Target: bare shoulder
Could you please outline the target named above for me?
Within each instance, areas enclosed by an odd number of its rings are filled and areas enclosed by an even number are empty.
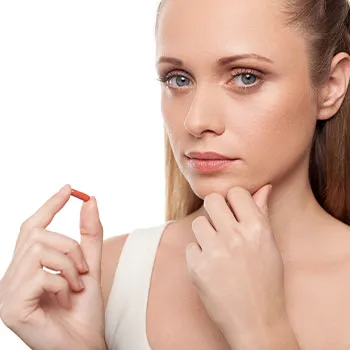
[[[334,229],[329,231],[329,235],[334,238],[334,247],[337,248],[338,253],[343,253],[343,255],[349,259],[350,259],[350,226],[338,221],[334,226],[333,228]],[[329,248],[333,248],[331,243]]]
[[[104,309],[106,309],[108,299],[112,286],[114,276],[119,260],[120,256],[126,240],[129,234],[128,233],[122,235],[114,236],[103,241],[101,265],[101,283],[104,306]]]
[[[313,256],[318,256],[317,251],[321,252],[321,260],[324,266],[329,266],[332,270],[336,269],[338,272],[345,271],[349,274],[350,264],[350,227],[347,225],[337,220],[333,220],[330,225],[325,226],[324,230],[321,229],[318,233],[319,234],[318,241],[313,246]]]

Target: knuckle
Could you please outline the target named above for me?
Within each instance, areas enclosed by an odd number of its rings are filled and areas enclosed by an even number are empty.
[[[192,275],[196,277],[196,278],[200,278],[204,273],[206,268],[204,263],[200,262],[194,267],[193,267],[192,271]]]
[[[249,231],[249,235],[253,237],[260,237],[264,229],[264,225],[259,221],[255,221],[250,223],[248,231]]]
[[[230,251],[232,251],[241,248],[243,245],[243,240],[241,236],[240,235],[236,235],[236,236],[230,238],[228,242],[228,247]]]
[[[31,245],[30,250],[33,255],[40,255],[44,249],[44,245],[40,242],[35,242]]]
[[[77,240],[72,239],[70,242],[69,252],[70,251],[75,251],[80,250],[80,245]]]
[[[217,248],[216,248],[212,250],[210,256],[211,254],[211,258],[215,259],[213,260],[217,259],[220,259],[223,255],[224,250]]]
[[[231,233],[231,236],[232,238],[241,237],[242,234],[239,228],[237,228],[236,224],[234,222],[230,221],[225,227],[226,227],[226,231]]]
[[[35,227],[33,228],[29,231],[31,239],[35,241],[36,240],[38,239],[41,233],[41,230],[39,228]]]
[[[16,318],[13,313],[13,311],[9,308],[7,304],[2,304],[0,308],[0,318],[7,327],[11,329],[12,328],[16,325]]]
[[[72,260],[67,257],[66,257],[63,262],[63,272],[66,276],[67,274],[71,275],[75,275],[74,276],[78,275],[77,269],[75,265]]]
[[[0,318],[7,327],[11,329],[18,323],[18,318],[16,314],[15,316],[15,312],[11,306],[8,301],[5,300],[5,298],[2,298],[1,302],[0,300]]]
[[[20,228],[20,232],[24,232],[28,230],[29,230],[30,224],[30,219],[25,220],[21,225]]]

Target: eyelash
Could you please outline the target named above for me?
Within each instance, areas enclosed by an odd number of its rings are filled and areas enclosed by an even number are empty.
[[[263,73],[256,70],[248,69],[244,68],[240,68],[236,70],[234,75],[232,75],[232,80],[240,76],[243,76],[247,74],[252,75],[253,75],[258,79],[258,83],[248,86],[241,86],[237,88],[244,92],[245,92],[251,89],[259,87],[262,83],[262,75]],[[170,79],[174,77],[178,77],[181,76],[190,79],[184,72],[175,70],[161,76],[157,79],[159,81],[164,84],[166,84],[170,89],[179,90],[184,88],[178,87],[171,87],[167,84]],[[180,74],[177,73],[182,73]]]

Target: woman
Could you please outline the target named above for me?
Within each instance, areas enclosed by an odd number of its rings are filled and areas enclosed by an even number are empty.
[[[350,106],[348,87],[350,76],[350,23],[349,5],[346,0],[244,0],[166,0],[160,4],[156,27],[157,69],[162,85],[162,111],[164,119],[166,151],[167,196],[166,221],[164,225],[139,230],[106,240],[102,247],[103,233],[95,198],[83,204],[81,215],[81,245],[63,236],[48,232],[45,228],[70,197],[70,186],[66,186],[22,225],[13,260],[0,284],[1,316],[6,325],[34,349],[212,349],[289,349],[346,350],[350,345],[350,230],[350,211],[348,190]],[[57,277],[42,271],[42,265],[62,271]],[[85,288],[78,285],[79,277],[84,281]],[[85,258],[89,272],[81,266]]]

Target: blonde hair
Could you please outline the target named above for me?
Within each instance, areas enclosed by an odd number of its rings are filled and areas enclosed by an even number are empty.
[[[198,209],[203,204],[203,200],[197,196],[192,190],[188,182],[183,175],[178,167],[177,163],[174,156],[166,130],[164,128],[165,157],[166,192],[165,213],[165,220],[178,220],[190,214]]]
[[[310,159],[309,176],[311,186],[316,199],[324,209],[334,217],[346,224],[350,224],[350,94],[348,90],[342,105],[334,117],[325,121],[318,119],[314,134]],[[287,25],[301,27],[308,33],[311,80],[314,87],[319,86],[328,79],[331,62],[334,55],[340,52],[350,52],[350,8],[348,0],[285,0],[288,10],[284,12],[288,15]],[[184,217],[194,212],[203,205],[203,200],[195,195],[186,179],[185,179],[177,165],[166,130],[164,128],[165,146],[165,173],[166,177],[165,220],[176,220]],[[160,13],[165,1],[161,1],[158,7],[156,27],[157,32]]]

